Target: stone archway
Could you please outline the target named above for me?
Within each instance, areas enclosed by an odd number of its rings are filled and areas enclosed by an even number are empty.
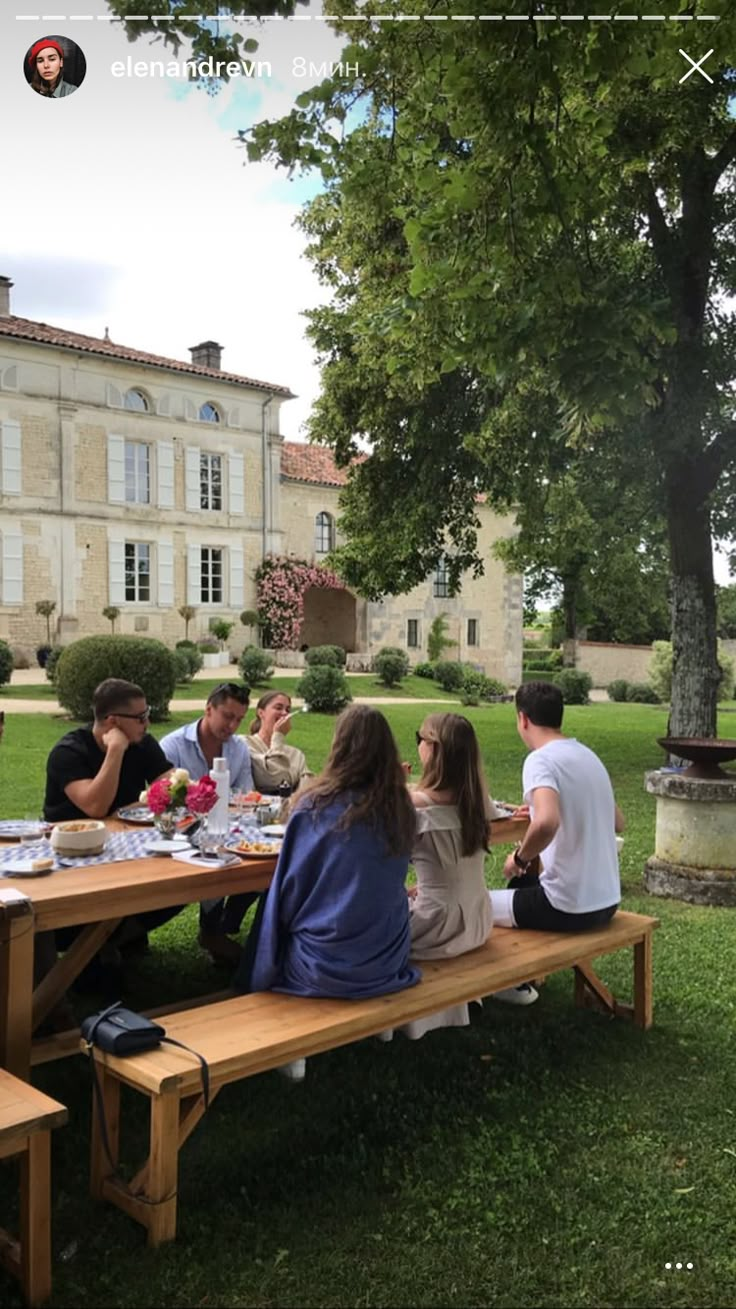
[[[311,587],[303,595],[303,619],[298,642],[310,647],[329,644],[339,645],[349,653],[356,650],[356,600],[353,594],[346,589]]]

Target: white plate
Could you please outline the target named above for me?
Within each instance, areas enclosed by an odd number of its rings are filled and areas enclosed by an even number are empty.
[[[206,858],[197,850],[191,848],[187,850],[178,850],[172,854],[172,859],[181,862],[204,868],[218,869],[233,866],[240,862],[239,857],[229,853],[214,859]]]
[[[172,838],[161,838],[156,840],[152,839],[146,846],[146,852],[151,855],[162,855],[185,851],[190,848],[189,843],[185,837],[176,837]]]
[[[0,868],[0,871],[4,877],[15,878],[22,878],[43,877],[55,871],[53,867],[41,870],[36,870],[32,869],[30,860],[12,865],[6,865]]]
[[[28,819],[26,820],[0,820],[0,839],[15,839],[19,840],[26,836],[38,836],[39,841],[50,829],[50,824]]]
[[[120,808],[117,812],[116,817],[126,822],[138,825],[151,826],[154,824],[154,815],[146,806],[140,805],[131,805]]]
[[[263,836],[280,837],[284,836],[286,829],[286,824],[273,824],[261,828],[260,831]]]

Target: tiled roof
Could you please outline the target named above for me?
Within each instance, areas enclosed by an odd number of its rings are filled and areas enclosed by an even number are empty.
[[[163,370],[206,377],[211,379],[270,392],[285,398],[292,398],[293,394],[288,387],[257,380],[180,360],[160,356],[134,348],[13,315],[0,316],[0,338],[9,337],[112,358],[117,360],[157,367]]]
[[[321,485],[341,487],[347,483],[347,470],[336,467],[332,452],[324,447],[292,442],[283,442],[281,461],[282,478]]]

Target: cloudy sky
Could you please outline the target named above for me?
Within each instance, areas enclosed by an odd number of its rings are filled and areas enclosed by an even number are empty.
[[[316,62],[339,58],[340,45],[321,22],[252,24],[261,46],[255,58],[272,64],[272,77],[237,78],[215,98],[180,80],[114,78],[110,69],[116,61],[173,59],[171,50],[145,36],[130,44],[117,23],[70,20],[69,14],[108,14],[103,0],[60,0],[45,10],[67,15],[66,21],[18,22],[14,15],[39,13],[39,5],[3,0],[0,21],[0,109],[5,127],[3,146],[0,271],[14,280],[12,312],[101,336],[107,326],[114,341],[178,358],[188,358],[188,347],[210,337],[224,344],[223,366],[230,371],[289,386],[299,398],[282,408],[282,432],[296,439],[319,385],[300,312],[324,298],[303,253],[303,238],[293,225],[299,205],[315,188],[267,165],[251,165],[233,139],[238,129],[288,111],[297,95],[317,79],[296,79],[291,68],[295,56]],[[23,75],[23,55],[37,38],[57,34],[71,37],[83,48],[89,69],[83,87],[72,97],[50,102],[31,91]]]
[[[251,24],[260,46],[254,58],[271,64],[272,76],[234,79],[214,98],[182,79],[114,77],[115,63],[175,58],[171,50],[147,36],[129,44],[119,24],[97,20],[110,14],[103,0],[55,0],[56,18],[20,21],[15,16],[39,13],[34,0],[0,0],[0,111],[4,125],[0,217],[0,271],[14,280],[12,312],[102,337],[107,327],[113,341],[185,360],[191,345],[211,337],[224,345],[223,367],[233,372],[289,386],[299,397],[281,409],[281,429],[288,439],[298,438],[320,384],[300,312],[321,302],[324,295],[303,255],[304,239],[293,223],[300,205],[316,189],[315,181],[291,180],[270,165],[251,165],[234,140],[237,130],[289,111],[298,93],[320,79],[295,76],[294,59],[316,63],[339,58],[341,45],[314,15],[322,10],[318,0],[301,12],[313,15],[309,21]],[[30,91],[22,71],[29,46],[47,34],[71,37],[84,49],[88,70],[84,85],[72,96],[52,102]],[[729,581],[725,557],[715,555],[718,581]]]

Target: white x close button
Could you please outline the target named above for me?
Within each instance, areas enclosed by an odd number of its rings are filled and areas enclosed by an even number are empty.
[[[696,71],[700,73],[702,77],[713,85],[713,79],[705,72],[701,66],[709,56],[713,54],[713,49],[710,50],[697,61],[693,59],[683,50],[679,48],[679,53],[692,65],[679,80],[680,85],[691,76]]]

